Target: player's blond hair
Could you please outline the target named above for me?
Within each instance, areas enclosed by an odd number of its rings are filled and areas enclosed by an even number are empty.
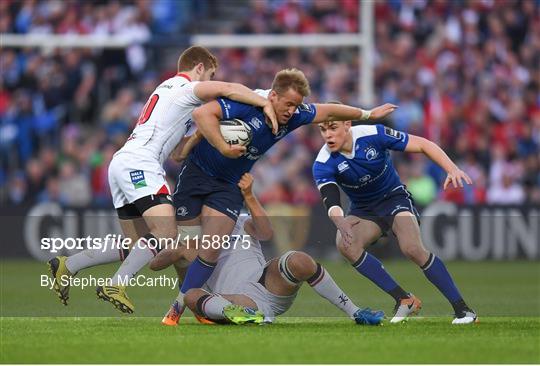
[[[185,50],[180,56],[177,64],[178,72],[183,72],[192,70],[196,66],[200,63],[204,64],[205,69],[216,68],[217,70],[218,64],[217,58],[209,50],[204,47],[200,46],[192,46]]]
[[[276,93],[280,95],[286,92],[290,89],[292,89],[297,92],[304,97],[310,96],[310,87],[309,82],[302,71],[295,68],[285,69],[280,71],[276,74],[271,87]]]

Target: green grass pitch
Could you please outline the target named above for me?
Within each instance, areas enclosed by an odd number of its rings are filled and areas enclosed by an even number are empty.
[[[44,264],[28,261],[4,261],[0,262],[0,291],[1,304],[0,359],[2,363],[540,363],[540,267],[538,262],[482,262],[478,263],[450,262],[448,266],[465,298],[480,316],[480,323],[472,326],[450,326],[452,309],[412,263],[401,261],[389,261],[384,264],[405,289],[413,292],[423,300],[424,306],[420,316],[404,324],[392,325],[387,322],[381,327],[357,326],[347,319],[329,303],[319,297],[307,286],[303,287],[292,309],[272,325],[256,326],[218,326],[198,325],[191,316],[183,318],[181,326],[172,328],[161,326],[159,321],[177,292],[169,288],[131,288],[129,293],[136,306],[136,313],[131,316],[120,315],[110,304],[97,300],[93,288],[71,290],[70,306],[64,308],[50,290],[40,286],[40,274],[46,274]],[[392,300],[343,262],[323,263],[338,283],[358,305],[381,309],[390,315],[393,307]],[[115,266],[103,266],[80,273],[78,277],[91,275],[108,276],[115,272]],[[145,270],[143,274],[154,274]]]

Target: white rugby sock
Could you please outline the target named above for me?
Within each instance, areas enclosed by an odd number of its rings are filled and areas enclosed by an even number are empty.
[[[102,248],[86,249],[74,255],[68,257],[66,261],[66,268],[73,274],[83,269],[94,266],[118,261],[123,260],[129,251],[118,247],[116,245],[107,246]]]
[[[185,293],[184,295],[180,290],[176,298],[176,300],[181,307],[185,307],[184,300]]]
[[[151,246],[147,246],[147,239],[143,237],[138,240],[133,246],[128,256],[127,256],[118,270],[112,278],[111,285],[126,285],[126,281],[134,277],[140,269],[141,269],[157,254],[157,250]]]
[[[231,302],[222,297],[218,295],[214,295],[203,296],[197,304],[197,309],[200,314],[210,319],[215,320],[219,320],[224,319],[223,312],[224,307],[231,305]]]
[[[322,297],[326,299],[348,315],[348,316],[352,318],[354,313],[359,309],[337,285],[328,272],[319,264],[317,264],[317,271],[311,278],[307,280],[308,284]]]

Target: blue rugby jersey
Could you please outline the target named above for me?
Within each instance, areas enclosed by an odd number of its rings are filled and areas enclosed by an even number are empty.
[[[313,166],[313,176],[318,187],[331,182],[338,184],[347,195],[353,204],[367,204],[381,198],[388,192],[402,184],[398,175],[392,163],[389,150],[404,151],[409,139],[409,134],[380,125],[361,125],[352,127],[351,131],[353,138],[353,151],[350,157],[338,152],[331,152],[326,143],[321,149]]]
[[[245,155],[235,160],[224,156],[204,139],[191,151],[189,159],[207,174],[234,184],[238,183],[244,173],[249,172],[257,160],[279,140],[300,126],[310,124],[316,116],[316,110],[314,104],[301,104],[297,109],[286,125],[281,125],[277,135],[273,134],[270,126],[265,123],[265,116],[261,108],[234,101],[227,98],[217,98],[221,107],[224,120],[237,118],[247,123],[252,129],[253,136]],[[269,91],[265,91],[265,97]]]

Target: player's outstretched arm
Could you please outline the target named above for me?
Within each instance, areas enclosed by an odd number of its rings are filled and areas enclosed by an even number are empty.
[[[197,108],[193,111],[192,116],[202,136],[223,155],[229,158],[237,158],[243,155],[246,151],[246,147],[239,145],[230,145],[226,142],[221,134],[220,129],[219,122],[222,118],[222,111],[218,101],[212,101]]]
[[[275,112],[269,100],[256,93],[247,87],[241,84],[216,81],[204,81],[199,83],[194,87],[194,92],[197,97],[203,100],[208,101],[213,100],[219,97],[224,97],[239,102],[252,105],[258,107],[262,107],[265,114],[272,124],[272,129],[275,135],[278,130],[278,124]]]
[[[251,215],[251,221],[246,222],[245,228],[248,233],[260,240],[266,241],[271,239],[273,235],[273,230],[270,221],[266,212],[252,191],[253,177],[250,173],[245,173],[242,177],[238,184],[245,201],[245,204]]]
[[[318,123],[334,121],[365,120],[377,120],[385,117],[398,108],[397,106],[389,103],[387,103],[367,111],[360,108],[339,104],[315,104],[317,113],[312,123]]]
[[[405,149],[406,152],[419,153],[423,153],[445,170],[448,174],[443,186],[445,190],[451,182],[454,188],[463,187],[463,181],[467,184],[472,184],[471,178],[464,172],[458,168],[458,167],[438,145],[424,138],[413,135],[409,135],[409,140]]]

